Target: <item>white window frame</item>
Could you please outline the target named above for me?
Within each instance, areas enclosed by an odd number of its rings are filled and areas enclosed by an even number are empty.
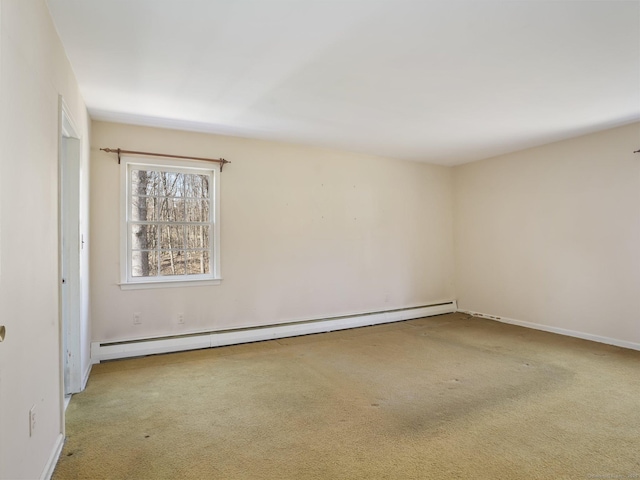
[[[121,162],[120,195],[121,199],[120,212],[120,286],[122,290],[136,289],[216,285],[221,284],[220,257],[220,173],[218,165],[210,165],[201,161],[174,159],[170,160],[156,157],[145,158],[121,156]],[[210,209],[212,228],[210,240],[213,244],[210,254],[211,264],[209,274],[199,275],[156,276],[150,277],[132,277],[131,272],[131,236],[129,232],[129,225],[131,212],[130,201],[132,197],[130,175],[131,170],[139,168],[150,170],[159,169],[185,173],[205,173],[211,176],[210,195],[213,204]]]

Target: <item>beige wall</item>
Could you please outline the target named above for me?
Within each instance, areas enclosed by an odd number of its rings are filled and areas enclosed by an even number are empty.
[[[62,437],[62,417],[61,362],[59,324],[58,219],[58,138],[59,119],[58,94],[63,95],[88,146],[88,118],[72,72],[43,0],[2,0],[0,4],[0,316],[0,324],[6,325],[7,335],[0,347],[0,479],[39,478]],[[29,437],[28,412],[32,405],[36,406],[37,425],[33,436]],[[87,158],[86,154],[83,166],[86,176]]]
[[[443,167],[291,145],[229,137],[93,122],[91,162],[92,306],[93,340],[103,342],[180,333],[261,325],[415,306],[453,299],[453,267],[451,170]],[[223,157],[231,161],[221,174],[221,262],[223,281],[219,286],[122,291],[119,286],[119,166],[114,155],[98,151],[101,146],[198,156]],[[173,318],[177,312],[185,313],[185,325],[180,329]],[[142,325],[133,326],[133,312],[142,312]]]
[[[93,340],[102,342],[259,325],[413,306],[456,298],[461,309],[537,324],[542,327],[638,344],[640,340],[636,319],[640,313],[640,161],[632,151],[640,147],[640,123],[449,169],[428,165],[290,145],[219,136],[94,122],[92,144],[92,296]],[[98,151],[99,147],[116,147],[202,156],[223,156],[233,161],[222,174],[222,286],[125,291],[119,289],[119,170],[115,157]],[[184,312],[187,323],[180,328],[173,317]],[[142,325],[133,326],[133,312],[142,312]],[[452,285],[454,257],[456,285]]]
[[[630,125],[454,168],[455,198],[456,289],[459,308],[586,334],[640,344],[640,154],[633,154],[640,146],[640,123]]]

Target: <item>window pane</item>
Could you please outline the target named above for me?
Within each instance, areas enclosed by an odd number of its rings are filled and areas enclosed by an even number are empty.
[[[137,250],[151,250],[156,248],[157,244],[157,225],[146,225],[134,224],[132,227],[132,249]]]
[[[191,222],[209,222],[209,200],[186,200],[186,221]]]
[[[134,277],[144,277],[155,276],[158,274],[157,261],[157,252],[151,251],[132,251],[131,274]]]
[[[160,175],[159,196],[180,197],[184,196],[184,174],[171,172],[159,172]]]
[[[184,221],[185,215],[184,211],[185,207],[185,202],[183,199],[169,198],[159,198],[159,213],[158,220],[164,222],[179,222]]]
[[[208,274],[210,270],[209,267],[209,251],[201,251],[187,251],[187,274]]]
[[[131,206],[131,219],[134,221],[156,221],[157,217],[156,213],[157,198],[151,197],[139,197],[132,197]]]
[[[192,249],[201,249],[199,248],[209,249],[209,234],[210,226],[200,226],[190,225],[186,227],[187,239],[187,248]]]
[[[184,182],[185,188],[185,197],[191,197],[200,198],[200,187],[197,180],[198,175],[189,174],[185,174],[185,178]]]
[[[201,197],[204,198],[209,198],[210,194],[209,189],[209,183],[210,177],[205,175],[200,175],[201,180],[202,184],[202,193]]]
[[[184,229],[185,227],[181,225],[175,226],[172,225],[168,226],[164,225],[160,227],[160,247],[162,250],[177,249],[184,249]]]
[[[153,196],[157,195],[159,177],[159,173],[154,171],[138,170],[133,170],[131,173],[131,186],[132,184],[131,193],[133,195],[146,195]]]
[[[184,182],[185,188],[185,196],[193,198],[208,198],[209,194],[209,177],[205,175],[187,174],[186,173]]]
[[[185,251],[173,251],[160,251],[160,275],[185,275]]]

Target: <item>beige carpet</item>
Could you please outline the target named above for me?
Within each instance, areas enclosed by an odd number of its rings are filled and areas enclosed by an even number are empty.
[[[640,478],[640,352],[550,334],[456,314],[452,314],[380,326],[237,346],[111,362],[95,365],[86,391],[74,396],[67,411],[67,441],[53,479],[527,479]]]

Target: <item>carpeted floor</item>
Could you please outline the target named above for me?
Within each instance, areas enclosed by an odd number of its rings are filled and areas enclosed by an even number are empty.
[[[111,362],[95,365],[86,391],[74,396],[67,411],[67,440],[53,480],[74,479],[546,479],[640,478],[640,352],[575,339],[457,314],[451,314],[393,324],[237,346]]]

